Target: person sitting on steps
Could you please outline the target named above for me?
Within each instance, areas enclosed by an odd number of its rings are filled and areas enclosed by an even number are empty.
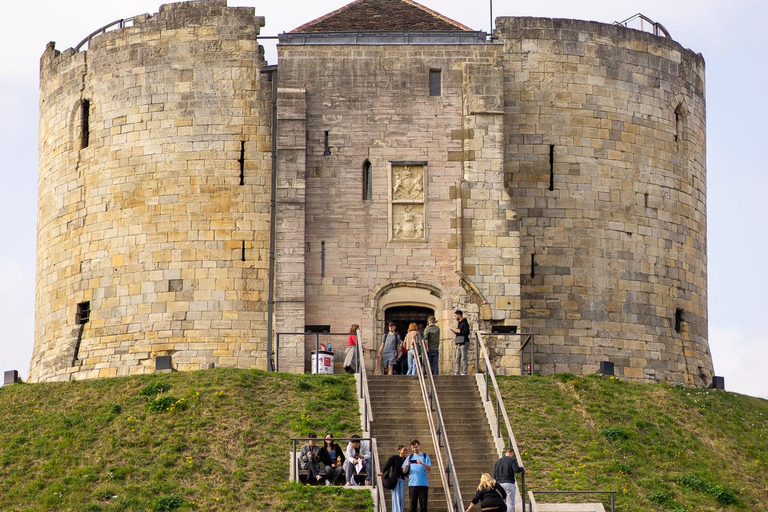
[[[311,483],[322,481],[322,477],[319,473],[322,468],[322,464],[319,453],[321,448],[315,444],[317,436],[315,433],[310,433],[308,443],[302,446],[300,451],[299,460],[301,469],[308,470],[308,482]]]
[[[366,474],[366,483],[367,485],[371,477],[368,474],[368,466],[371,456],[370,449],[365,441],[362,441],[358,435],[354,433],[351,437],[345,453],[346,459],[344,463],[346,482],[345,486],[349,487],[359,485],[355,479],[355,475],[362,474]]]
[[[325,485],[337,485],[343,472],[343,464],[345,461],[345,454],[338,444],[334,440],[332,434],[327,433],[324,440],[324,444],[320,451],[320,459],[325,466],[326,476]]]

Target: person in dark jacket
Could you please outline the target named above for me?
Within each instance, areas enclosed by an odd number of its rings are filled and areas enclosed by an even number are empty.
[[[483,512],[507,512],[507,507],[506,501],[507,495],[503,488],[497,485],[497,483],[489,473],[483,473],[476,493],[465,512],[470,512],[475,505],[479,503]]]
[[[325,482],[326,485],[336,485],[341,479],[343,472],[343,466],[345,459],[344,451],[340,447],[334,440],[332,435],[329,433],[325,435],[324,444],[319,453],[320,459],[325,466],[326,477]]]
[[[506,500],[508,512],[515,512],[516,490],[516,484],[515,473],[524,473],[525,469],[518,465],[514,450],[510,445],[505,452],[505,456],[499,459],[496,463],[494,468],[493,477],[501,488],[505,490],[507,496]]]
[[[468,361],[468,350],[469,346],[470,330],[468,322],[463,316],[463,312],[461,310],[457,310],[453,313],[457,322],[457,327],[451,330],[456,336],[455,340],[456,350],[456,360],[455,375],[467,375]]]
[[[392,512],[403,512],[404,508],[405,484],[405,476],[402,469],[408,450],[406,446],[402,445],[398,445],[397,449],[398,453],[390,457],[378,475],[383,476],[391,467],[395,471],[395,475],[397,479],[397,484],[395,488],[391,490],[392,496]]]

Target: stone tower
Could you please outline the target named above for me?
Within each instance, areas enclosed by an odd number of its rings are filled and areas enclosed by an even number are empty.
[[[163,5],[156,15],[135,17],[130,25],[93,37],[87,50],[57,51],[51,42],[41,58],[40,79],[39,201],[35,341],[30,381],[119,376],[154,370],[154,356],[172,354],[180,369],[197,369],[210,363],[242,367],[264,367],[270,183],[270,89],[259,69],[265,64],[257,39],[263,20],[250,8],[227,8],[225,0]]]
[[[360,0],[280,36],[278,67],[266,68],[257,39],[262,21],[250,8],[228,8],[222,0],[163,5],[158,13],[93,38],[87,51],[45,49],[41,64],[40,189],[36,337],[30,380],[112,376],[152,371],[154,356],[170,354],[180,370],[211,365],[266,368],[268,309],[274,303],[274,332],[345,331],[359,323],[372,353],[387,320],[406,323],[435,315],[443,332],[442,369],[451,368],[453,309],[464,309],[475,329],[515,328],[534,335],[534,371],[594,374],[602,360],[613,362],[620,378],[708,385],[713,372],[707,341],[704,59],[668,38],[603,23],[533,18],[499,18],[493,39],[409,0]],[[491,354],[501,371],[520,373],[519,337],[489,337]],[[304,371],[310,348],[303,336],[280,338],[280,370]],[[274,295],[269,297],[270,240],[274,245]]]

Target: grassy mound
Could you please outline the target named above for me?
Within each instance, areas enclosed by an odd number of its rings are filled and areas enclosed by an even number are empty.
[[[348,376],[302,376],[254,371],[218,369],[200,372],[178,373],[80,382],[6,386],[0,389],[0,511],[42,511],[113,512],[122,511],[238,511],[247,510],[292,511],[340,510],[351,511],[371,510],[370,494],[336,487],[311,487],[287,483],[290,437],[304,437],[312,431],[346,437],[360,430],[353,379]]]
[[[287,483],[289,438],[329,432],[343,438],[360,431],[353,377],[268,374],[258,371],[217,369],[206,371],[77,382],[6,386],[0,389],[0,508],[3,512],[62,511],[263,511],[372,510],[369,493],[335,487],[310,487]],[[622,512],[681,511],[768,511],[768,401],[730,393],[567,375],[498,378],[528,472],[526,482],[532,490],[618,490],[617,509]],[[538,502],[565,500],[538,495]]]
[[[737,394],[673,386],[624,382],[619,380],[561,374],[547,377],[500,377],[499,382],[528,473],[526,483],[534,490],[617,490],[617,510],[624,512],[671,511],[768,511],[768,401]],[[540,495],[536,502],[551,502],[556,498]]]

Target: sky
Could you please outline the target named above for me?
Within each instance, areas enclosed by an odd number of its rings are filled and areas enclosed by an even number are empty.
[[[763,0],[580,0],[538,0],[534,2],[493,1],[493,16],[534,16],[588,20],[608,23],[624,20],[639,12],[663,25],[680,45],[703,54],[706,62],[707,102],[709,339],[716,375],[723,376],[727,390],[768,399],[768,380],[763,376],[768,368],[768,225],[768,160],[762,150],[768,147],[768,3]],[[16,369],[26,378],[33,344],[37,194],[38,61],[49,41],[55,41],[58,51],[70,48],[96,29],[121,18],[158,12],[161,2],[152,0],[119,2],[100,0],[32,0],[5,3],[0,30],[0,113],[0,303],[0,371]],[[279,35],[346,4],[348,0],[272,0],[263,2],[230,0],[229,6],[251,6],[267,20],[261,35]],[[490,4],[461,0],[422,0],[422,4],[476,30],[490,31]],[[276,64],[274,42],[264,41],[269,64]]]

